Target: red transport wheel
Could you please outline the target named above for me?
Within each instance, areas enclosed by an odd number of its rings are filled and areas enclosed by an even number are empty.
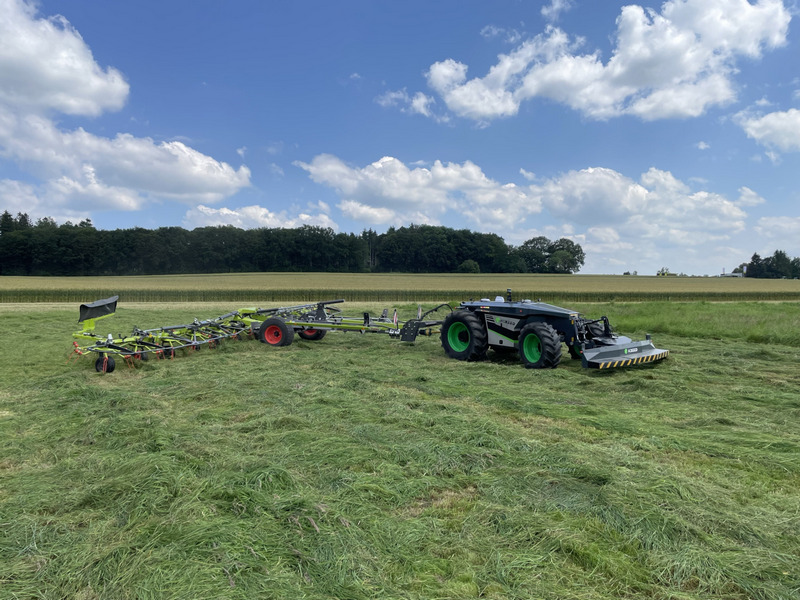
[[[271,317],[263,322],[258,331],[258,339],[262,342],[274,346],[288,346],[293,342],[294,334],[294,329],[286,324],[283,319],[276,317]]]
[[[310,329],[300,330],[296,332],[301,338],[305,340],[314,341],[321,340],[326,334],[328,330],[320,329],[315,329]]]

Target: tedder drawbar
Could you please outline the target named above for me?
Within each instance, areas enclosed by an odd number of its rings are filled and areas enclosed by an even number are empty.
[[[348,331],[364,333],[383,333],[405,342],[414,342],[419,335],[431,336],[438,333],[446,355],[459,360],[472,361],[485,359],[490,349],[498,353],[517,352],[523,365],[528,368],[556,368],[561,361],[563,344],[567,346],[570,356],[581,360],[584,367],[603,369],[622,367],[658,361],[668,357],[669,351],[655,348],[649,334],[644,341],[635,342],[614,333],[607,318],[588,319],[575,311],[532,300],[513,301],[509,289],[507,297],[465,301],[455,309],[445,302],[424,313],[419,307],[417,317],[403,322],[398,320],[397,309],[390,318],[386,308],[378,318],[365,313],[357,317],[345,317],[335,305],[345,300],[331,300],[278,308],[242,308],[208,320],[194,319],[191,323],[143,330],[136,327],[127,335],[97,334],[95,330],[97,321],[115,314],[118,296],[80,305],[81,331],[74,333],[73,356],[94,356],[96,371],[104,373],[112,372],[120,358],[130,366],[150,358],[171,359],[179,350],[190,351],[206,346],[214,347],[223,340],[256,338],[267,345],[284,346],[292,345],[295,335],[310,341],[322,339],[328,331]],[[428,318],[444,309],[451,311],[444,319]]]

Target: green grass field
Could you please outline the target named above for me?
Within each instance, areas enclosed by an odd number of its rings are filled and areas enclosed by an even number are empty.
[[[650,331],[657,346],[672,350],[667,362],[611,372],[588,371],[566,358],[555,371],[527,371],[511,356],[470,364],[447,359],[436,337],[405,345],[386,336],[330,333],[322,340],[273,349],[253,341],[231,342],[168,361],[152,361],[104,375],[95,373],[90,358],[67,363],[78,304],[0,304],[0,598],[310,598],[787,599],[800,597],[800,308],[798,303],[660,303],[575,305],[589,315],[607,314],[618,330],[638,340]],[[98,324],[98,330],[115,332],[217,316],[238,304],[128,304],[121,299],[117,315]],[[378,311],[383,305],[347,304],[348,312]],[[411,317],[417,305],[405,304],[400,316]]]

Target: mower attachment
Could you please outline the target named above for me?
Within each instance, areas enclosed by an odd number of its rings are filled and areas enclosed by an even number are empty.
[[[645,341],[632,342],[628,337],[620,336],[616,339],[617,343],[609,346],[601,346],[588,349],[584,348],[581,354],[582,365],[586,368],[606,369],[636,365],[662,360],[668,357],[670,351],[655,348],[651,340],[651,336],[647,333]]]

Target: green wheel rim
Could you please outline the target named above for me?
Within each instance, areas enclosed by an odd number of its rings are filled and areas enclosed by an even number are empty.
[[[523,342],[523,351],[526,359],[532,363],[536,363],[541,359],[542,353],[542,347],[540,339],[536,334],[531,333],[526,336]]]
[[[466,325],[461,322],[454,322],[448,329],[447,337],[448,343],[453,351],[458,352],[463,352],[468,349],[470,341],[470,334]]]

